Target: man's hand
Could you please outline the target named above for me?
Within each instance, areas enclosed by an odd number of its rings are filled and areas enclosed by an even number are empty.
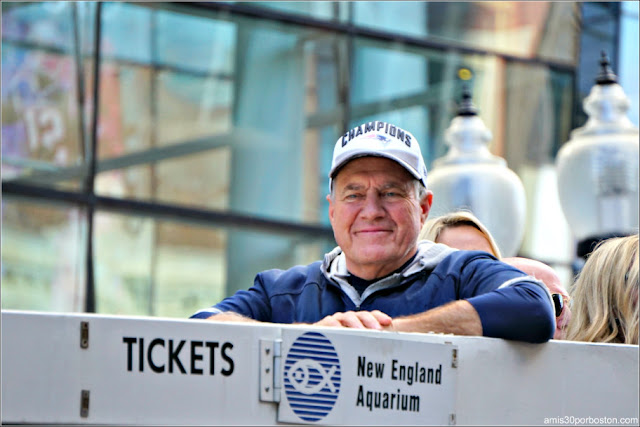
[[[339,312],[328,316],[313,324],[319,326],[342,327],[361,329],[368,329],[381,330],[391,326],[392,324],[392,318],[386,314],[378,310],[372,311],[357,311]]]

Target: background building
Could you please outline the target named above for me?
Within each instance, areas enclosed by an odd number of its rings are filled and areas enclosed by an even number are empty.
[[[470,86],[481,118],[494,135],[490,151],[502,157],[521,178],[527,192],[527,224],[520,254],[547,262],[562,272],[568,285],[576,246],[556,199],[554,157],[573,129],[585,123],[582,101],[595,81],[601,50],[605,49],[631,103],[630,120],[638,126],[638,2],[317,2],[247,2],[179,3],[69,2],[2,2],[2,308],[184,317],[252,283],[256,271],[314,261],[335,245],[327,216],[327,178],[334,142],[343,131],[368,119],[391,121],[411,131],[421,144],[427,166],[446,152],[443,135],[454,115],[461,91],[460,69],[471,70]]]

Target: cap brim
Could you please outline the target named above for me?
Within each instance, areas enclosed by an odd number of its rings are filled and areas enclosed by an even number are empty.
[[[368,157],[373,157],[386,158],[394,161],[399,164],[416,179],[419,180],[426,188],[426,182],[424,182],[421,175],[416,171],[407,163],[403,160],[393,155],[388,153],[374,152],[360,152],[347,157],[334,166],[330,172],[329,175],[330,180],[333,180],[337,174],[348,162],[353,160],[357,158]]]

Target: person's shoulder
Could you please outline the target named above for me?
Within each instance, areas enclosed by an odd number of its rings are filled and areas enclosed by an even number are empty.
[[[260,272],[258,276],[263,283],[278,283],[282,285],[296,286],[304,283],[310,280],[318,280],[318,277],[321,276],[321,261],[316,261],[307,265],[297,265],[286,270],[280,269],[271,269]]]
[[[466,264],[470,262],[479,262],[498,263],[505,264],[500,261],[493,255],[489,253],[484,251],[474,250],[457,250],[447,255],[442,261],[443,262],[451,264]]]
[[[459,272],[463,270],[481,270],[490,269],[491,271],[502,270],[510,270],[519,271],[514,267],[499,260],[493,255],[487,252],[474,250],[457,250],[452,252],[442,259],[436,268],[441,272],[445,271],[449,274],[455,272]]]

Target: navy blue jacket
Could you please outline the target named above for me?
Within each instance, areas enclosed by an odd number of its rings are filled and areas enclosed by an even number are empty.
[[[314,323],[329,315],[339,312],[362,310],[379,310],[393,317],[417,314],[455,300],[466,299],[478,311],[484,336],[531,342],[544,342],[552,338],[555,328],[555,317],[549,293],[541,282],[481,251],[459,251],[429,242],[430,246],[421,243],[417,258],[405,270],[370,285],[361,296],[346,281],[347,270],[336,262],[342,254],[338,247],[321,261],[304,266],[296,266],[287,270],[268,270],[258,274],[250,290],[241,290],[212,307],[198,312],[191,318],[205,318],[220,312],[231,311],[259,321],[278,323]]]

